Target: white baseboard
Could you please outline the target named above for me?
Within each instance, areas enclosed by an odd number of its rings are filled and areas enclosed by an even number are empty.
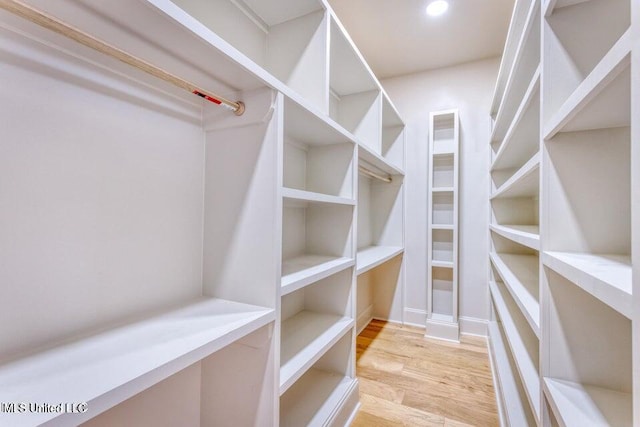
[[[484,319],[475,318],[469,317],[463,317],[459,317],[460,333],[466,335],[479,336],[483,337],[487,337],[488,325],[488,321]]]
[[[433,338],[459,343],[459,339],[460,331],[458,323],[439,321],[438,320],[428,319],[426,323],[426,327],[425,334],[426,337]]]
[[[425,310],[416,309],[410,308],[404,308],[404,324],[424,328],[425,328],[427,315]]]
[[[373,315],[373,304],[371,304],[361,313],[358,316],[356,322],[357,334],[359,334],[363,331],[373,318],[372,313]]]

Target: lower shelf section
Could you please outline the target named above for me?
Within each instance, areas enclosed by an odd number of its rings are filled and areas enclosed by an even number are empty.
[[[506,340],[497,322],[493,321],[488,323],[489,342],[492,366],[494,371],[494,377],[496,381],[496,393],[500,402],[501,418],[504,418],[502,425],[517,426],[535,426],[536,424],[528,403],[514,363],[507,347]]]
[[[312,255],[303,255],[283,262],[281,283],[283,295],[293,292],[303,287],[332,275],[354,265],[355,261],[353,259],[345,257],[335,257]]]
[[[317,313],[305,310],[288,319],[282,323],[281,342],[280,394],[282,394],[290,387],[328,350],[353,327],[354,323],[353,319],[337,315]]]
[[[528,400],[532,407],[534,415],[538,420],[540,416],[540,384],[538,370],[538,361],[539,345],[538,340],[531,330],[527,330],[529,326],[516,305],[510,297],[504,283],[491,281],[490,290],[496,310],[501,322],[505,336],[526,393]]]
[[[358,404],[358,383],[356,379],[316,369],[311,369],[282,396],[280,406],[280,425],[284,427],[313,426],[345,425],[337,421],[342,420],[346,421],[357,408]]]
[[[220,299],[204,299],[169,313],[119,328],[4,365],[0,369],[0,402],[87,402],[92,414],[97,414],[112,407],[275,320],[274,310]],[[87,414],[33,413],[27,415],[18,413],[19,420],[11,414],[0,413],[0,425],[38,425],[49,422],[61,424],[62,418],[69,418],[66,422],[75,424],[86,421]]]
[[[394,257],[398,255],[404,251],[402,247],[394,246],[370,246],[358,250],[357,255],[357,268],[356,266],[357,274],[359,275],[376,267]]]
[[[433,313],[426,321],[426,326],[425,337],[434,338],[451,341],[459,342],[459,326],[458,322],[454,322],[453,316]]]
[[[561,427],[580,426],[633,426],[632,405],[632,398],[631,394],[556,379],[544,378],[543,382],[545,395]]]

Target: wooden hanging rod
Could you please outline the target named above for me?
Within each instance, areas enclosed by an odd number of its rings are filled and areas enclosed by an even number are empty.
[[[359,172],[370,177],[380,180],[387,183],[391,183],[392,179],[390,175],[382,175],[372,171],[362,166],[359,166],[358,171],[359,169]]]
[[[50,15],[32,7],[18,0],[0,0],[0,7],[31,22],[69,38],[83,45],[114,58],[122,62],[145,72],[153,76],[190,92],[215,104],[220,105],[232,111],[239,116],[243,114],[245,110],[244,103],[231,101],[215,94],[201,89],[195,85],[120,49],[88,34]]]

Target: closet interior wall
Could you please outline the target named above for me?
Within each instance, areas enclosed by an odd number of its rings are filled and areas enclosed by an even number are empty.
[[[490,277],[493,319],[490,325],[490,339],[504,425],[603,425],[628,426],[640,424],[640,374],[631,364],[639,355],[638,322],[640,311],[635,275],[638,219],[630,208],[637,203],[638,156],[634,147],[640,143],[637,126],[631,118],[640,106],[638,68],[640,37],[637,3],[627,0],[545,1],[517,0],[492,105],[492,170]]]
[[[402,322],[404,227],[404,123],[326,1],[313,0],[115,1],[103,5],[88,1],[30,1],[26,3],[196,85],[247,105],[241,116],[6,11],[0,10],[0,69],[3,125],[0,130],[0,235],[2,322],[0,337],[0,402],[87,402],[86,410],[67,413],[0,414],[0,424],[113,425],[348,425],[359,405],[355,363],[356,325],[373,317]]]

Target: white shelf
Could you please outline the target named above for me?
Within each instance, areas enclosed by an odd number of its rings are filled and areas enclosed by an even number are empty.
[[[500,235],[519,244],[523,245],[536,250],[540,250],[540,244],[539,225],[514,225],[510,224],[508,225],[490,224],[490,229]]]
[[[453,192],[455,188],[451,187],[434,187],[433,189],[432,187],[432,192],[436,193],[439,192]]]
[[[548,267],[572,282],[585,291],[614,309],[628,318],[632,318],[632,270],[630,256],[611,255],[545,251],[542,255],[542,262]]]
[[[532,426],[536,425],[520,380],[518,374],[499,325],[495,320],[488,323],[488,331],[492,365],[495,380],[500,390],[499,396],[501,396],[502,410],[508,421],[506,425],[515,426]]]
[[[303,255],[284,261],[282,265],[282,277],[281,281],[282,291],[282,295],[286,295],[350,267],[354,265],[355,261],[351,258],[345,257],[335,257],[312,255]]]
[[[0,369],[0,401],[5,402],[87,402],[93,415],[108,409],[275,320],[274,310],[220,299],[205,299],[168,313],[103,333],[4,365]],[[14,417],[9,414],[0,414],[0,424],[23,425],[37,425],[57,419],[64,420],[65,414],[49,413],[34,413],[27,416]],[[85,421],[80,414],[74,414],[73,423]]]
[[[529,402],[533,410],[534,415],[538,420],[540,417],[540,385],[538,369],[538,357],[539,345],[537,337],[532,335],[529,337],[523,330],[523,322],[519,322],[514,315],[520,312],[519,308],[509,299],[508,292],[503,284],[491,281],[490,288],[496,310],[499,316],[505,332],[506,337]]]
[[[540,315],[539,292],[539,262],[538,257],[531,255],[519,255],[500,253],[490,253],[490,257],[495,267],[514,300],[535,334],[539,339],[540,333]]]
[[[352,328],[354,323],[353,319],[336,315],[318,313],[304,310],[282,323],[281,344],[280,391],[281,396],[290,387],[328,350],[346,333]]]
[[[632,408],[632,393],[625,393],[552,378],[543,378],[543,385],[545,394],[561,427],[586,426],[613,426],[620,427],[633,425]]]
[[[404,252],[403,247],[393,246],[370,246],[358,250],[357,255],[357,266],[356,271],[357,275],[364,273],[378,266]]]
[[[381,156],[373,151],[365,145],[358,143],[358,155],[359,159],[373,166],[381,171],[391,175],[404,175],[403,170],[393,165]]]
[[[535,102],[534,98],[539,95],[541,66],[538,66],[527,89],[524,97],[500,146],[491,166],[491,171],[505,168],[501,165],[505,163],[511,164],[505,153],[512,151],[516,152],[523,151],[523,144],[519,144],[515,145],[514,138],[528,113],[530,113],[530,109],[534,107],[539,109],[539,102]],[[532,135],[529,138],[535,147],[539,145],[539,131],[538,134]],[[539,130],[539,120],[535,124]],[[517,157],[517,153],[510,156]]]
[[[452,230],[454,229],[454,225],[450,224],[432,224],[432,227],[430,227],[434,230]]]
[[[454,267],[454,263],[451,261],[446,261],[432,260],[431,263],[432,267],[443,268],[452,268]]]
[[[335,411],[350,394],[355,391],[358,383],[356,379],[312,368],[284,395],[281,401],[280,422],[282,427],[317,426],[325,426]]]
[[[629,71],[632,40],[632,30],[628,29],[623,35],[549,120],[545,127],[545,140],[551,139],[558,132],[629,126],[630,120],[630,81]]]
[[[511,177],[501,186],[496,190],[491,199],[501,198],[524,197],[537,197],[539,193],[539,177],[540,153],[538,152]]]
[[[312,146],[322,146],[343,143],[348,141],[354,143],[356,142],[354,136],[334,121],[314,109],[308,108],[299,101],[285,95],[284,102],[284,126],[286,136]]]
[[[354,199],[345,198],[301,190],[289,188],[282,188],[282,195],[287,206],[292,206],[305,205],[308,203],[322,203],[355,206],[356,202]]]

